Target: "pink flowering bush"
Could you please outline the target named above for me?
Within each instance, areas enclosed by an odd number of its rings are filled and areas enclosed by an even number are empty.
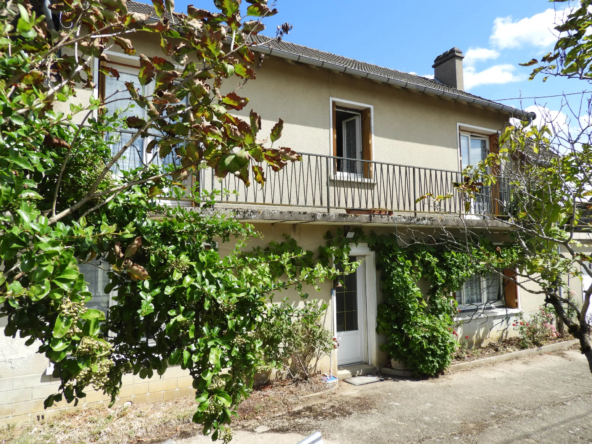
[[[516,321],[511,325],[518,331],[521,341],[521,348],[530,348],[534,346],[542,346],[546,340],[557,338],[560,334],[556,331],[555,324],[555,315],[554,311],[551,307],[541,306],[538,312],[530,317],[528,321],[524,320],[523,312],[516,316]]]

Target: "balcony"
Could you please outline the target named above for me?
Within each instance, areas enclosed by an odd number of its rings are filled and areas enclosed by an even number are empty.
[[[371,161],[355,160],[337,157],[303,153],[301,162],[289,162],[283,170],[276,172],[268,165],[263,165],[266,182],[264,188],[254,182],[248,187],[236,176],[230,175],[220,181],[215,177],[212,169],[201,170],[195,181],[200,191],[216,192],[216,207],[281,210],[380,216],[404,215],[417,217],[430,214],[462,216],[468,218],[479,218],[490,215],[507,215],[510,198],[510,188],[502,178],[493,188],[483,186],[467,209],[465,202],[454,186],[455,182],[461,182],[463,178],[461,172]],[[162,160],[153,154],[146,153],[147,144],[156,136],[137,139],[125,157],[121,159],[114,168],[114,172],[136,168],[156,159],[160,164],[175,163],[172,153]],[[113,153],[117,151],[131,137],[132,131],[123,130],[120,134],[120,141],[112,146]],[[187,198],[180,205],[191,206],[191,199]],[[450,196],[442,199],[437,196]]]
[[[264,166],[266,182],[264,188],[254,182],[248,187],[238,178],[230,175],[221,181],[215,178],[212,170],[202,170],[198,181],[200,189],[210,192],[218,190],[217,203],[235,206],[266,207],[288,210],[297,209],[331,213],[336,212],[351,214],[392,216],[397,214],[417,216],[424,214],[444,214],[474,217],[506,214],[510,195],[508,185],[502,180],[492,187],[482,187],[467,211],[464,199],[454,187],[454,183],[463,182],[461,172],[393,164],[382,162],[356,160],[304,153],[300,162],[290,163],[279,172],[274,172],[270,166]],[[437,196],[450,196],[441,200]],[[432,197],[425,197],[429,192]]]

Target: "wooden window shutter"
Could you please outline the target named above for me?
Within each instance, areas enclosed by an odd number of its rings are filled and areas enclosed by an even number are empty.
[[[511,279],[516,280],[517,276],[515,271],[511,269],[504,270],[504,274],[509,279],[503,278],[505,303],[506,307],[513,308],[518,308],[518,287],[516,283],[510,280]]]
[[[371,119],[371,109],[367,108],[362,111],[362,150],[363,160],[372,161],[372,142]],[[364,178],[372,178],[373,171],[372,164],[368,163],[364,163]]]
[[[492,186],[491,198],[492,200],[492,211],[495,216],[501,214],[500,188],[499,181]],[[499,135],[496,133],[489,136],[489,152],[492,153],[499,154]],[[501,167],[497,166],[493,168],[492,173],[497,176],[499,176],[501,172],[500,168]]]

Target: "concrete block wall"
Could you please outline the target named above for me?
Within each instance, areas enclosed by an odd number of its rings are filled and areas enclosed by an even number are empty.
[[[68,404],[63,400],[51,409],[44,409],[44,401],[49,395],[57,393],[60,381],[49,376],[36,374],[32,375],[7,378],[0,378],[0,427],[7,425],[40,420],[67,410],[80,409],[91,406],[108,405],[111,398],[91,389],[86,391],[87,396],[79,401],[78,406],[74,407],[74,403]],[[195,392],[192,386],[192,379],[187,371],[177,367],[172,367],[162,376],[156,375],[148,379],[142,379],[138,376],[130,375],[124,376],[121,390],[115,405],[119,406],[129,401],[133,403],[147,403],[167,401],[186,396],[192,396]]]

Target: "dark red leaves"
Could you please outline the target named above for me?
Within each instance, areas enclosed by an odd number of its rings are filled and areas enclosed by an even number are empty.
[[[159,18],[163,17],[165,10],[164,0],[152,0],[153,5],[156,13]]]
[[[265,178],[264,173],[262,167],[258,166],[259,165],[254,165],[252,168],[254,175],[254,177],[255,181],[263,186],[265,182]]]
[[[115,69],[111,67],[107,66],[101,66],[99,70],[104,74],[108,75],[117,79],[118,81],[120,76],[119,72]]]
[[[135,116],[131,116],[126,119],[126,122],[129,128],[134,128],[136,129],[144,127],[146,123],[146,121],[142,119]]]
[[[153,80],[155,73],[155,68],[151,61],[146,56],[142,54],[140,57],[140,66],[139,79],[141,84],[144,85],[149,84]]]
[[[242,110],[247,104],[249,100],[248,98],[243,98],[236,94],[237,93],[232,92],[223,97],[221,101],[226,107],[231,108],[237,110]]]
[[[198,9],[196,8],[191,5],[189,5],[187,10],[187,14],[192,18],[200,20],[207,19],[212,17],[212,15],[209,11],[202,9]]]
[[[59,147],[68,149],[69,151],[70,147],[69,144],[63,140],[48,134],[48,135],[45,136],[43,143],[45,146],[53,148]]]
[[[281,136],[283,130],[283,126],[284,122],[282,119],[279,119],[278,123],[273,127],[271,132],[270,137],[272,143],[278,140]]]

